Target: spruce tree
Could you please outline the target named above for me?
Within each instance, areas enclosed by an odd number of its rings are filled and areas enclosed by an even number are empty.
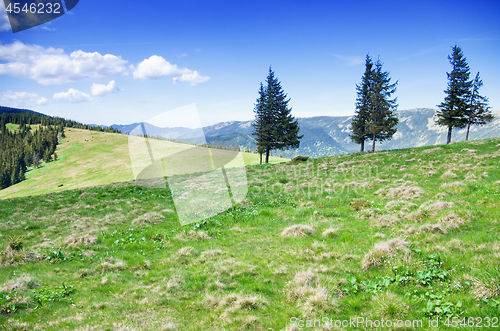
[[[479,94],[479,90],[483,85],[479,72],[478,72],[472,84],[471,97],[468,109],[466,113],[467,125],[466,141],[468,141],[470,129],[471,125],[483,125],[487,123],[492,121],[494,117],[488,105],[488,98],[483,96]]]
[[[375,64],[375,68],[372,73],[373,77],[372,82],[370,98],[370,108],[369,119],[366,128],[372,142],[372,152],[375,152],[375,145],[376,141],[382,142],[391,138],[397,130],[396,126],[399,122],[399,120],[394,113],[397,108],[396,102],[397,98],[391,99],[391,95],[396,92],[397,81],[391,84],[390,81],[389,72],[382,70],[382,64],[379,59]]]
[[[256,116],[255,120],[252,124],[256,130],[252,133],[256,138],[257,151],[260,156],[260,164],[262,164],[262,154],[268,150],[272,148],[271,142],[272,138],[272,134],[271,115],[266,109],[267,95],[266,90],[261,82],[259,93],[259,97],[257,100],[254,111]]]
[[[352,134],[350,136],[351,140],[356,143],[361,145],[361,152],[363,152],[365,140],[370,137],[367,131],[367,122],[369,121],[369,117],[371,106],[371,101],[373,73],[373,64],[369,55],[367,54],[365,64],[365,72],[362,78],[362,83],[356,86],[357,93],[356,106],[356,113],[351,123]]]
[[[291,114],[291,110],[288,106],[289,100],[281,85],[271,68],[269,68],[269,73],[266,80],[267,86],[265,87],[261,84],[259,92],[259,97],[255,106],[256,119],[252,125],[256,128],[253,133],[256,137],[257,150],[261,156],[261,164],[262,162],[262,154],[265,153],[265,163],[268,163],[271,150],[276,149],[281,150],[290,148],[298,148],[302,137],[298,135],[299,129],[298,122]]]
[[[452,131],[454,127],[460,128],[464,128],[468,123],[466,116],[469,105],[469,101],[471,100],[470,91],[472,83],[469,79],[470,75],[470,70],[467,62],[460,47],[456,45],[452,48],[452,54],[447,57],[452,67],[452,71],[447,73],[448,81],[448,88],[445,90],[446,96],[443,102],[439,106],[438,104],[439,109],[436,114],[437,119],[436,122],[439,125],[448,127],[447,144],[451,142]]]

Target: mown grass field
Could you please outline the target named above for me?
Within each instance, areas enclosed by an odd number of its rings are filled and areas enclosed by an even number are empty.
[[[0,329],[17,330],[407,330],[423,329],[444,330],[470,330],[469,325],[490,329],[499,325],[500,295],[500,163],[499,138],[484,141],[315,159],[296,164],[257,165],[248,167],[249,193],[240,205],[200,223],[181,226],[176,217],[170,191],[162,189],[150,189],[124,183],[11,199],[0,200],[0,243],[1,253],[0,291],[3,295]],[[372,321],[403,321],[403,326],[381,327],[362,325],[296,327],[293,321],[326,317],[332,321],[363,317]],[[456,327],[445,326],[448,317],[459,317]],[[404,326],[404,321],[421,321],[422,327]],[[429,328],[428,323],[437,319],[440,327]]]
[[[46,164],[42,163],[40,168],[30,169],[26,174],[26,180],[18,184],[0,191],[0,199],[5,198],[19,197],[42,194],[102,185],[113,183],[130,181],[134,179],[129,152],[127,135],[100,132],[70,128],[65,130],[66,137],[58,146],[56,152],[58,156],[58,160]],[[251,153],[243,153],[245,164],[250,165],[259,163],[259,155]],[[158,140],[157,143],[174,148],[179,144]],[[272,156],[271,163],[285,162],[289,159],[282,159]],[[11,130],[17,129],[18,125],[8,123],[7,127]],[[35,130],[38,126],[32,126]]]

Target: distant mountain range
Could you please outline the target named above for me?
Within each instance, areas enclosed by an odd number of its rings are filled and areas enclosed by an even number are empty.
[[[300,134],[304,136],[298,149],[286,151],[275,151],[274,156],[281,152],[284,157],[292,157],[298,155],[308,155],[312,157],[317,157],[347,153],[358,152],[360,147],[350,140],[350,124],[353,116],[317,116],[319,117],[299,118]],[[435,109],[420,108],[416,109],[397,111],[400,122],[397,131],[392,140],[381,143],[377,143],[376,147],[380,150],[395,149],[441,144],[446,143],[447,128],[436,125],[434,119]],[[238,144],[243,148],[248,147],[255,151],[254,138],[251,134],[253,130],[252,121],[231,121],[218,123],[214,125],[203,127],[203,132],[208,143],[215,144],[219,141],[230,141]],[[145,132],[149,135],[189,142],[199,142],[202,130],[179,127],[173,128],[160,128],[148,123],[144,123]],[[494,111],[495,120],[484,126],[475,126],[471,128],[470,139],[474,140],[495,137],[500,137],[500,112]],[[465,140],[466,129],[453,129],[452,142]],[[118,129],[124,133],[129,133],[141,123],[135,123],[127,125],[114,125],[110,127]]]
[[[288,158],[299,155],[308,155],[312,157],[318,157],[348,153],[359,152],[359,146],[350,140],[350,124],[353,116],[317,116],[319,117],[299,118],[300,134],[304,136],[298,149],[279,151],[274,151],[273,155],[281,154]],[[145,132],[149,135],[193,143],[207,142],[213,144],[222,144],[219,142],[233,142],[244,148],[256,149],[254,136],[252,136],[252,121],[228,121],[196,129],[182,127],[162,128],[149,123],[144,123],[140,130],[135,129],[142,123],[136,123],[125,125],[111,124],[111,128],[119,129],[122,133],[133,134],[140,132]],[[397,111],[397,115],[400,120],[397,131],[392,140],[381,143],[377,142],[376,148],[380,150],[397,149],[430,145],[445,144],[446,140],[447,128],[435,125],[435,115],[436,109],[419,108],[419,109]],[[484,126],[472,126],[469,139],[473,140],[500,137],[500,111],[494,111],[495,120]],[[453,129],[452,142],[465,140],[466,129]],[[44,115],[35,111],[0,106],[0,114],[6,112],[14,113],[25,112],[32,112]],[[364,148],[369,149],[370,145]]]

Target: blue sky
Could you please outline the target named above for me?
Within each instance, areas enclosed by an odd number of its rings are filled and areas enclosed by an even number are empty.
[[[380,58],[393,80],[399,80],[397,93],[399,109],[434,108],[443,100],[450,66],[447,57],[455,43],[461,47],[470,65],[472,76],[479,70],[484,83],[482,94],[488,96],[493,110],[500,110],[500,68],[498,61],[500,50],[500,4],[496,1],[357,1],[353,2],[315,1],[167,1],[108,1],[82,0],[70,13],[39,27],[13,34],[9,28],[4,6],[0,4],[0,105],[32,109],[47,114],[98,124],[126,124],[144,120],[169,110],[195,103],[203,125],[232,120],[248,120],[254,117],[253,109],[260,83],[265,80],[270,64],[291,100],[292,113],[297,117],[349,115],[354,113],[355,85],[360,82],[364,69],[364,58],[368,52],[373,59]]]

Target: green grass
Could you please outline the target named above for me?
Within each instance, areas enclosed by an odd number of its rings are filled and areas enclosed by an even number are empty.
[[[294,165],[280,164],[248,166],[249,194],[239,206],[199,223],[181,226],[172,210],[174,206],[169,190],[144,188],[125,183],[10,199],[0,200],[0,242],[1,254],[0,292],[10,297],[0,302],[5,312],[0,317],[0,327],[19,330],[41,328],[64,330],[293,330],[291,319],[331,318],[335,320],[363,317],[373,320],[421,320],[425,330],[430,320],[440,319],[438,330],[450,329],[443,325],[448,317],[482,317],[497,318],[500,307],[500,226],[500,167],[499,138],[482,141],[366,154],[355,154],[316,159]],[[347,330],[377,330],[363,324]],[[412,330],[412,327],[390,328],[386,330]],[[329,330],[316,327],[303,330]],[[281,236],[282,232],[299,236]],[[470,329],[459,325],[456,330]]]
[[[121,182],[133,181],[134,177],[129,152],[128,141],[129,135],[99,132],[70,128],[65,131],[66,137],[58,146],[56,152],[59,160],[42,164],[40,168],[30,169],[26,174],[26,180],[18,184],[0,191],[0,199],[36,195]],[[252,153],[243,153],[245,165],[259,164],[259,155]],[[157,140],[157,143],[166,146],[166,150],[174,148],[180,149],[193,146]],[[282,159],[272,156],[271,163],[285,162],[289,159]],[[8,124],[9,129],[15,129],[19,125]]]
[[[15,124],[8,123],[7,125],[6,123],[6,128],[10,131],[14,132],[15,131],[19,128],[19,125]]]

